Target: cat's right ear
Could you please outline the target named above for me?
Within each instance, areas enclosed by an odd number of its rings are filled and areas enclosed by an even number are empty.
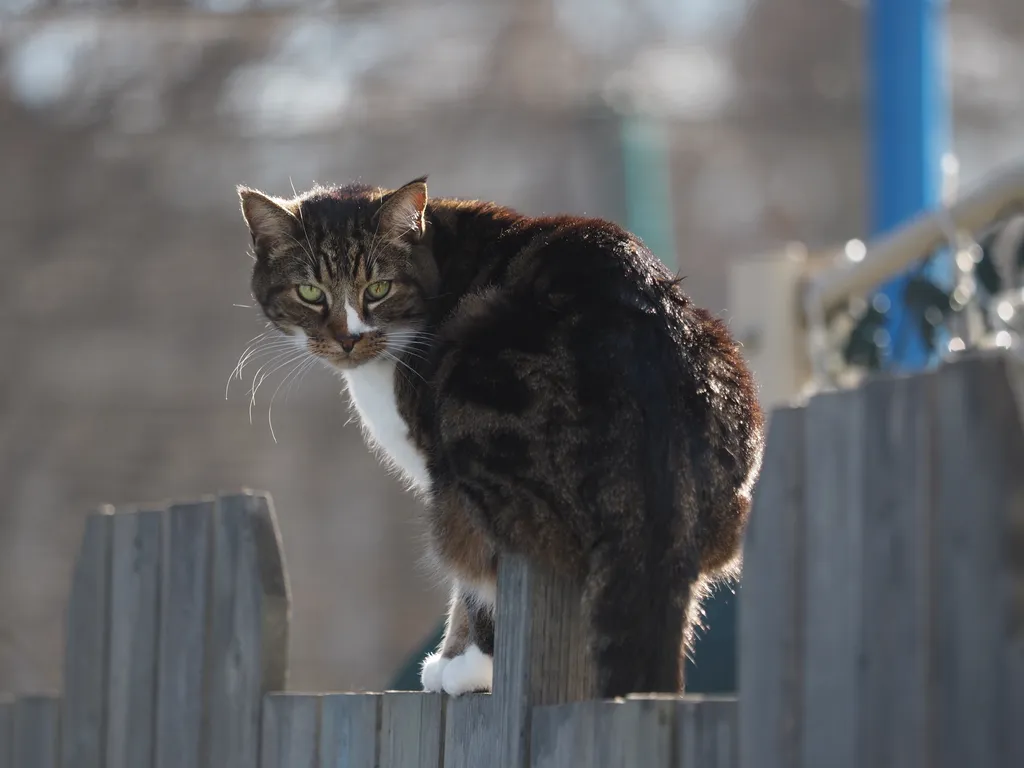
[[[301,225],[297,216],[297,204],[290,201],[272,197],[256,190],[240,185],[237,189],[240,200],[243,216],[250,230],[257,256],[272,254],[283,242],[296,239]]]

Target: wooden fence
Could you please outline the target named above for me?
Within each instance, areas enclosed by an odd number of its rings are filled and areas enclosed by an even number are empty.
[[[289,595],[276,524],[267,496],[245,493],[152,510],[101,510],[88,519],[69,606],[63,696],[24,696],[0,705],[0,768],[549,768],[633,766],[640,768],[959,768],[1024,767],[1024,364],[1007,354],[970,356],[926,375],[874,380],[856,390],[815,396],[806,406],[776,411],[746,544],[740,631],[740,698],[642,697],[596,702],[579,619],[578,590],[512,557],[501,562],[494,695],[279,693],[286,685]]]

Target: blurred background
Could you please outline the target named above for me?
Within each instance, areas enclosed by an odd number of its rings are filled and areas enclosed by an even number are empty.
[[[247,486],[271,492],[276,502],[293,590],[291,688],[380,690],[436,629],[446,595],[421,569],[417,504],[368,454],[330,374],[316,369],[274,402],[275,441],[268,424],[268,405],[281,376],[268,379],[248,412],[253,368],[225,394],[227,379],[248,340],[264,329],[248,291],[249,241],[233,188],[240,182],[282,195],[317,182],[395,186],[428,172],[433,195],[490,198],[530,213],[573,212],[607,217],[635,229],[666,262],[686,276],[685,286],[697,301],[729,320],[729,265],[799,240],[813,251],[869,232],[867,8],[856,0],[343,0],[332,2],[0,0],[0,556],[0,690],[19,692],[59,687],[64,603],[84,515],[98,503],[135,504]],[[1019,0],[951,0],[945,20],[945,86],[952,95],[952,140],[966,185],[1024,152],[1024,7]]]

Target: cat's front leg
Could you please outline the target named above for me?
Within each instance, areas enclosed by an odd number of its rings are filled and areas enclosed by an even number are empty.
[[[455,697],[464,693],[490,691],[492,683],[494,636],[493,607],[456,583],[453,588],[445,634],[440,649],[426,658],[421,671],[421,680],[424,690],[436,692],[443,691]]]
[[[443,672],[454,657],[460,655],[468,646],[469,620],[459,583],[455,581],[452,588],[444,636],[439,649],[425,658],[421,667],[421,684],[425,692],[441,692],[443,688]]]

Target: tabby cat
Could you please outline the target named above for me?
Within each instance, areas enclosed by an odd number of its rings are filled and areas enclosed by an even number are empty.
[[[763,448],[762,418],[750,372],[722,322],[692,304],[673,277],[637,237],[606,221],[565,216],[531,218],[494,203],[428,198],[425,176],[392,191],[358,185],[315,189],[285,200],[240,186],[241,205],[256,255],[251,289],[267,318],[299,347],[341,373],[368,443],[425,498],[432,556],[452,581],[445,640],[422,664],[423,688],[453,694],[491,689],[497,559],[504,552],[516,552],[579,579],[600,696],[681,690],[684,649],[690,639],[701,594],[713,580],[736,576],[742,535]]]

